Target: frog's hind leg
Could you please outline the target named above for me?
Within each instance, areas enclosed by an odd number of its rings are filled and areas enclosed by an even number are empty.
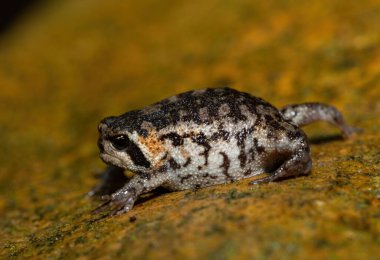
[[[287,152],[289,154],[285,157],[283,159],[276,169],[272,169],[272,170],[267,177],[261,178],[253,181],[249,184],[256,184],[270,182],[279,180],[290,177],[294,177],[302,175],[305,175],[309,173],[311,169],[312,163],[310,155],[310,150],[307,141],[304,139],[299,139],[296,144],[294,148],[290,148]],[[272,160],[276,160],[279,158],[277,153],[273,155],[277,158],[267,158]]]
[[[349,138],[353,134],[361,131],[360,129],[348,126],[345,122],[342,113],[333,106],[321,103],[304,103],[302,104],[288,105],[282,108],[280,111],[284,118],[291,121],[293,123],[298,126],[303,126],[311,123],[317,121],[326,121],[336,126],[340,129],[342,133],[345,138]]]

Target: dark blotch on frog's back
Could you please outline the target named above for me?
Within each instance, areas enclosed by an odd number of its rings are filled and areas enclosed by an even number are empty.
[[[148,130],[142,127],[142,122],[147,122],[152,124],[156,131],[160,130],[171,125],[176,125],[181,122],[194,122],[197,124],[208,124],[221,119],[230,118],[236,122],[247,120],[246,115],[243,114],[240,108],[241,105],[245,105],[252,114],[257,114],[257,107],[260,106],[270,109],[271,112],[278,110],[260,98],[254,97],[247,93],[228,88],[211,88],[203,90],[190,91],[179,94],[173,98],[168,98],[145,108],[140,110],[134,110],[126,113],[118,117],[113,117],[103,120],[110,128],[119,130],[136,131],[143,136],[148,136]],[[230,112],[226,115],[219,115],[219,108],[223,105],[228,106]],[[203,108],[207,108],[207,118],[201,117],[199,111]]]

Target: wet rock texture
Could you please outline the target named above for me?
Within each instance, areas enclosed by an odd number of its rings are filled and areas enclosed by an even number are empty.
[[[73,258],[150,258],[265,259],[269,257],[290,259],[299,258],[366,259],[379,257],[380,239],[380,86],[380,4],[376,1],[342,1],[338,0],[298,1],[252,1],[240,0],[228,3],[219,1],[89,1],[43,1],[0,39],[0,257]],[[326,102],[335,105],[343,111],[349,123],[362,128],[364,132],[352,140],[342,141],[337,130],[321,123],[305,128],[312,144],[313,171],[310,175],[275,183],[252,186],[248,185],[249,180],[197,190],[170,193],[158,192],[144,197],[129,214],[112,218],[102,218],[103,214],[89,214],[100,202],[87,199],[84,195],[96,182],[95,174],[105,167],[97,156],[97,123],[105,116],[120,114],[128,110],[141,107],[188,89],[228,85],[264,98],[277,106],[308,101]]]

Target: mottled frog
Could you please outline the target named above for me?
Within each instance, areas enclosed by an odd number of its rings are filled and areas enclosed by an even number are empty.
[[[309,173],[312,165],[307,137],[300,127],[318,120],[324,120],[338,127],[346,138],[356,130],[346,125],[341,113],[332,106],[319,103],[308,103],[286,106],[279,110],[262,99],[230,88],[209,88],[209,89],[190,91],[173,96],[139,110],[134,110],[119,116],[108,117],[102,120],[98,128],[99,132],[98,144],[101,160],[110,165],[103,175],[103,181],[88,195],[102,195],[107,200],[100,208],[111,205],[113,214],[121,214],[131,210],[137,198],[142,194],[159,187],[163,187],[172,191],[190,189],[196,189],[217,184],[228,183],[245,178],[250,178],[266,172],[270,175],[251,181],[252,184],[264,183]],[[128,170],[136,174],[130,179],[125,177],[124,170]]]

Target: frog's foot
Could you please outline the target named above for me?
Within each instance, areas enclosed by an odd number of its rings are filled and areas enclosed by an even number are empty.
[[[340,129],[342,132],[344,138],[347,139],[351,138],[352,137],[356,134],[359,134],[363,132],[363,129],[346,125],[342,125],[340,128]]]
[[[284,161],[279,167],[272,172],[269,176],[255,180],[249,183],[254,184],[265,183],[279,180],[290,177],[294,177],[307,174],[310,172],[312,164],[307,144],[301,142],[301,145],[299,149],[296,149],[297,152]]]
[[[106,201],[98,207],[91,212],[93,213],[97,213],[107,211],[109,210],[111,212],[107,215],[110,216],[114,216],[122,214],[127,212],[131,210],[132,209],[137,198],[135,191],[133,189],[129,190],[124,190],[122,189],[117,192],[111,195],[108,195],[102,196],[102,199]]]
[[[90,191],[87,194],[88,197],[95,197],[99,196],[110,195],[112,194],[124,186],[128,180],[128,179],[124,174],[124,169],[114,166],[108,166],[101,176],[101,181]]]
[[[280,180],[289,177],[294,177],[302,175],[307,174],[310,172],[311,166],[311,160],[307,163],[305,165],[299,166],[294,165],[294,163],[298,163],[294,160],[291,160],[286,163],[280,167],[274,172],[268,176],[266,177],[251,181],[250,184],[257,184],[271,182]]]
[[[102,197],[105,201],[104,203],[94,210],[92,212],[94,213],[108,211],[109,208],[111,211],[110,216],[120,215],[129,211],[133,208],[134,204],[138,197],[142,194],[150,191],[160,186],[165,183],[167,179],[167,175],[162,175],[154,173],[140,173],[132,177],[126,185],[111,195],[107,195]]]

